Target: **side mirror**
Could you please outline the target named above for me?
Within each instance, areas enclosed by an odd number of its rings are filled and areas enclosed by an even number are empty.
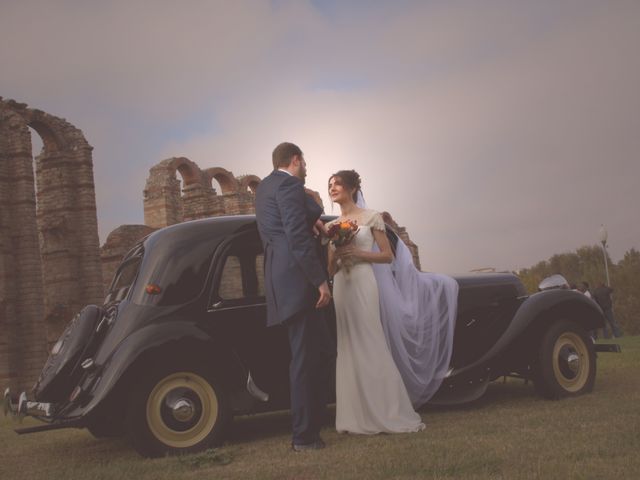
[[[558,274],[554,274],[544,279],[539,283],[538,287],[539,291],[554,289],[560,289],[564,288],[568,289],[569,285],[566,279],[562,275]]]

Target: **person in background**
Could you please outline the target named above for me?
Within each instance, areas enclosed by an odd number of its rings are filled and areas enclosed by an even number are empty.
[[[602,283],[593,291],[592,296],[602,309],[606,320],[603,329],[603,334],[604,338],[610,338],[609,332],[606,324],[608,324],[611,329],[613,336],[617,338],[623,335],[615,319],[612,308],[612,302],[611,295],[614,290]]]
[[[580,292],[589,298],[592,299],[592,297],[589,284],[585,281],[584,281],[579,284],[578,289]],[[590,336],[591,336],[593,341],[597,340],[598,336],[597,328],[593,330],[589,331]]]
[[[578,291],[579,291],[589,298],[592,298],[592,295],[590,291],[590,287],[588,283],[589,282],[582,281],[578,287]]]

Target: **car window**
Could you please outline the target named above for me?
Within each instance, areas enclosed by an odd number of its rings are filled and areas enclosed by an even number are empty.
[[[221,300],[230,301],[246,300],[250,303],[254,301],[264,302],[264,275],[263,271],[264,257],[262,251],[262,246],[257,235],[244,235],[234,239],[225,256],[217,284],[214,285],[214,294],[211,298],[217,301]]]
[[[243,297],[242,276],[240,260],[238,256],[232,255],[226,257],[219,288],[219,294],[222,299],[239,299]]]
[[[265,296],[264,281],[264,256],[262,253],[256,256],[256,270],[258,282],[258,296]]]
[[[134,257],[121,265],[116,273],[110,292],[117,291],[124,287],[127,287],[131,286],[137,275],[141,261],[141,257]]]

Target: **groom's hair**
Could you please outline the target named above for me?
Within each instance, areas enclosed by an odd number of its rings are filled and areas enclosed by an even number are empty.
[[[300,148],[296,145],[292,143],[287,142],[283,142],[276,147],[272,153],[272,157],[274,169],[285,168],[289,167],[294,156],[298,155],[302,158],[303,154]]]

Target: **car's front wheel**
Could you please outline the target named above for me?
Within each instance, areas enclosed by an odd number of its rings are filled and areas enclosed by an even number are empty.
[[[545,398],[554,399],[591,392],[595,383],[596,369],[596,359],[594,346],[592,341],[585,329],[575,322],[567,320],[561,320],[550,327],[543,336],[534,370],[534,384],[537,392]]]
[[[208,373],[194,369],[174,369],[174,371],[154,375],[134,389],[128,408],[127,423],[128,435],[135,449],[144,456],[155,457],[167,454],[199,451],[223,442],[226,427],[230,416],[226,396],[220,385]]]

